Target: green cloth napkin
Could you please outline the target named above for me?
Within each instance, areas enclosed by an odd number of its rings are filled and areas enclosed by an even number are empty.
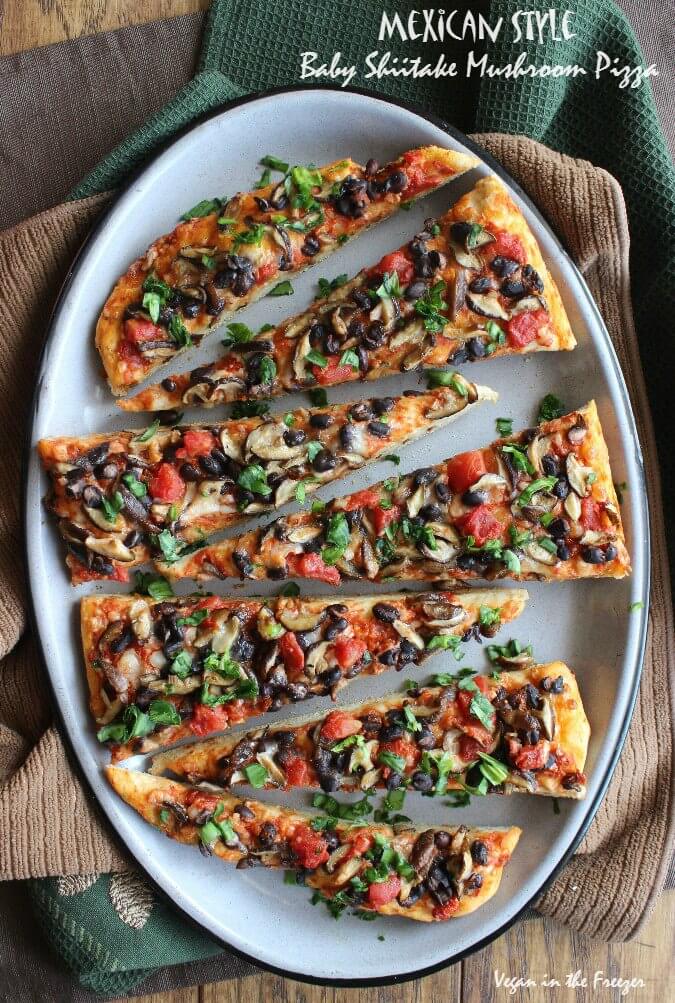
[[[558,150],[604,167],[620,180],[627,203],[633,243],[632,280],[638,330],[651,355],[662,361],[650,373],[655,420],[669,422],[669,367],[663,363],[670,349],[673,304],[675,243],[675,174],[661,133],[650,87],[619,89],[616,79],[604,76],[598,81],[590,77],[511,81],[498,79],[411,80],[390,78],[376,83],[378,93],[411,102],[466,131],[495,131],[528,135]],[[377,44],[382,5],[368,0],[317,0],[309,5],[295,0],[214,0],[208,19],[199,71],[192,81],[164,108],[111,153],[69,196],[72,200],[116,187],[166,139],[201,115],[243,94],[298,82],[300,51],[315,50],[328,59],[338,47],[344,64],[362,65],[366,54],[376,48],[401,56],[421,54],[433,63],[444,50],[450,60],[462,60],[471,42],[421,46],[393,41]],[[154,967],[213,956],[220,949],[173,914],[136,880],[136,904],[122,907],[123,878],[104,876],[81,888],[75,878],[31,881],[33,899],[47,936],[83,983],[104,996],[130,992]],[[489,60],[498,65],[515,61],[523,49],[532,63],[593,65],[597,49],[631,65],[643,63],[639,47],[626,19],[609,0],[569,0],[564,6],[574,12],[574,40],[538,45],[514,44],[506,31],[489,50]],[[493,24],[500,15],[507,21],[519,5],[515,0],[491,0],[488,15]],[[420,5],[402,0],[395,6],[402,15]],[[531,1],[527,9],[548,10],[551,3]]]

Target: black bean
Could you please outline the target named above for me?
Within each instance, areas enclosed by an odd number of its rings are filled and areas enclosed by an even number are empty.
[[[362,309],[370,309],[372,305],[371,299],[365,291],[357,288],[352,291],[351,296],[352,299],[357,306]]]
[[[352,406],[349,412],[349,417],[356,422],[370,421],[374,416],[373,412],[369,401],[362,401]]]
[[[335,666],[320,673],[317,677],[318,681],[328,690],[338,682],[341,677],[341,671],[339,667]]]
[[[255,281],[255,277],[252,269],[250,270],[237,272],[236,276],[230,287],[235,296],[241,297],[247,294],[252,287]]]
[[[237,487],[236,492],[235,492],[238,505],[243,509],[255,501],[255,497],[254,493],[240,487]]]
[[[542,470],[548,476],[557,476],[560,470],[558,462],[556,458],[550,454],[546,454],[541,458]]]
[[[79,498],[84,490],[85,484],[82,471],[77,471],[79,479],[77,480],[70,480],[65,487],[65,493],[67,497],[74,498]]]
[[[403,781],[401,775],[396,772],[392,771],[387,779],[386,778],[385,785],[387,790],[395,789],[401,786]]]
[[[486,564],[470,553],[462,553],[457,558],[457,567],[466,572],[471,572],[479,575],[486,570],[487,566]]]
[[[258,196],[254,196],[256,202],[261,212],[265,212],[269,211],[270,206],[267,200],[263,198]]]
[[[435,486],[435,492],[438,499],[443,503],[447,503],[451,496],[451,492],[447,484],[442,481],[438,481]]]
[[[486,347],[483,340],[477,336],[467,341],[467,347],[470,356],[473,360],[484,357],[486,353]]]
[[[618,550],[614,544],[611,543],[606,546],[605,552],[605,561],[609,562],[615,560],[618,555]]]
[[[550,535],[557,540],[567,535],[570,529],[569,524],[564,518],[559,517],[551,521],[547,528]]]
[[[542,293],[544,290],[544,283],[538,273],[531,265],[527,264],[523,266],[521,274],[523,282],[529,291],[537,293]]]
[[[438,476],[438,471],[431,467],[429,468],[425,468],[419,469],[412,474],[413,482],[416,487],[430,485]]]
[[[333,331],[328,331],[325,336],[323,342],[323,346],[324,350],[327,355],[334,355],[338,353],[340,349],[340,340],[337,334]]]
[[[393,666],[396,662],[398,658],[398,648],[391,648],[379,654],[378,659],[382,664],[389,666]]]
[[[333,640],[348,627],[348,622],[345,618],[341,617],[335,620],[326,628],[325,635],[325,639],[329,641]]]
[[[330,414],[324,413],[317,414],[312,414],[309,420],[312,427],[320,429],[324,429],[333,424],[334,418]]]
[[[524,693],[527,706],[531,709],[537,709],[541,707],[542,702],[536,689],[530,682],[524,686]]]
[[[565,499],[568,495],[570,490],[570,486],[566,478],[560,478],[552,489],[552,493],[556,498]]]
[[[400,170],[395,170],[386,180],[386,187],[388,191],[397,194],[402,192],[406,187],[408,183],[408,178],[404,171]]]
[[[383,345],[386,339],[386,330],[383,324],[379,321],[374,321],[362,337],[362,345],[369,350],[374,350]]]
[[[516,280],[508,279],[502,283],[500,292],[505,296],[509,298],[517,298],[521,297],[525,294],[526,290],[523,284]]]
[[[459,221],[451,224],[450,232],[453,239],[463,244],[468,236],[472,231],[472,224],[467,222]]]
[[[283,439],[287,446],[292,447],[298,446],[305,442],[306,438],[306,433],[301,429],[288,428],[283,435]]]
[[[84,488],[82,494],[82,498],[85,505],[90,508],[98,508],[102,507],[102,494],[100,490],[93,486],[89,485]]]
[[[412,643],[405,639],[403,639],[400,644],[399,663],[399,668],[411,662],[416,662],[419,654],[418,650]]]
[[[315,236],[310,234],[306,238],[301,248],[302,254],[309,257],[315,256],[319,251],[321,247],[319,239]]]
[[[435,748],[436,740],[431,731],[423,727],[422,730],[415,735],[416,743],[420,748],[427,749]],[[408,689],[408,693],[412,696],[414,695],[413,689]]]
[[[433,788],[435,784],[434,780],[430,774],[420,771],[416,771],[412,776],[412,785],[415,790],[422,792],[430,792]]]
[[[382,727],[379,734],[379,740],[382,742],[389,742],[394,741],[403,737],[405,730],[401,724],[387,724]]]
[[[258,835],[258,841],[263,848],[269,848],[274,844],[278,837],[278,833],[275,825],[271,822],[265,822],[260,828]]]
[[[424,893],[424,886],[421,882],[411,887],[409,892],[407,898],[400,902],[400,905],[407,908],[417,903]]]
[[[351,451],[355,445],[356,437],[356,433],[353,424],[347,422],[340,430],[339,437],[341,446],[347,451]]]
[[[397,608],[389,604],[383,603],[376,603],[373,607],[372,612],[374,617],[384,623],[392,623],[399,618],[399,612]]]
[[[220,478],[224,472],[221,462],[211,454],[209,454],[200,456],[198,462],[204,473],[213,478]]]
[[[202,304],[200,302],[193,300],[187,300],[181,304],[181,310],[185,318],[193,318],[197,316],[202,308]]]
[[[477,890],[482,886],[483,882],[483,878],[481,874],[474,872],[466,879],[465,884],[465,889],[471,891]]]
[[[458,348],[447,358],[446,363],[450,365],[457,366],[461,365],[469,361],[469,356],[468,349],[463,345]]]
[[[326,472],[332,470],[337,466],[338,462],[337,458],[327,449],[323,449],[318,453],[317,453],[312,462],[313,469],[319,472]]]
[[[492,280],[487,276],[480,276],[473,280],[469,285],[469,291],[476,293],[482,293],[492,288]]]
[[[409,301],[415,301],[421,298],[427,290],[427,283],[421,280],[417,280],[409,284],[405,293],[405,299]]]
[[[192,464],[186,461],[187,462],[182,463],[180,469],[180,474],[184,481],[195,482],[202,480],[202,474],[198,468]]]
[[[474,507],[485,504],[487,502],[488,498],[487,494],[480,490],[467,490],[462,494],[461,499],[463,503],[468,506]]]
[[[421,507],[419,511],[419,515],[425,523],[437,521],[441,518],[442,514],[441,510],[437,505],[430,503]]]
[[[591,564],[600,564],[605,563],[606,559],[605,552],[599,547],[590,546],[581,548],[581,555],[583,562]]]
[[[497,254],[492,260],[491,265],[492,270],[499,276],[504,278],[512,274],[519,269],[519,262]]]

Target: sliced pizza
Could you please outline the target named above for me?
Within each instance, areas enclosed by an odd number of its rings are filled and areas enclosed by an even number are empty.
[[[394,579],[435,580],[509,577],[521,580],[557,580],[596,577],[623,577],[631,571],[605,441],[593,401],[584,408],[403,477],[388,480],[351,495],[333,500],[320,511],[294,514],[235,538],[157,564],[170,579],[243,577],[253,579],[294,577],[315,578],[337,587],[345,578],[378,581]]]
[[[461,642],[482,636],[492,637],[500,625],[520,616],[528,595],[521,589],[476,589],[463,591],[346,598],[290,596],[230,599],[214,596],[173,597],[167,589],[163,597],[155,600],[138,595],[92,595],[81,600],[81,631],[91,710],[98,726],[98,740],[111,746],[114,761],[136,753],[148,752],[186,737],[202,737],[290,703],[337,692],[358,675],[376,675],[387,670],[413,667],[437,651],[457,652]]]
[[[178,842],[199,847],[202,852],[244,868],[256,865],[298,871],[301,883],[315,890],[327,901],[336,917],[344,908],[423,921],[439,921],[468,914],[487,902],[498,890],[502,873],[514,850],[522,830],[515,828],[494,828],[458,826],[394,829],[390,825],[370,823],[356,827],[345,822],[274,805],[206,791],[164,778],[108,766],[106,776],[117,794],[148,822]]]
[[[522,792],[580,799],[586,795],[586,779],[583,773],[590,733],[574,674],[563,662],[535,665],[530,657],[527,667],[486,677],[467,670],[435,677],[442,685],[399,693],[318,716],[227,735],[162,753],[154,758],[151,772],[159,775],[168,772],[191,783],[210,782],[227,788],[237,783],[260,788],[320,788],[327,793],[404,789],[439,796],[449,791],[470,791],[477,794]]]
[[[275,417],[240,418],[218,424],[160,427],[155,423],[143,433],[124,431],[73,438],[42,439],[37,447],[52,484],[46,506],[56,518],[67,547],[67,561],[74,584],[101,578],[128,579],[130,569],[148,560],[151,554],[170,555],[216,531],[294,500],[301,502],[317,488],[391,452],[429,430],[444,426],[456,415],[483,400],[497,398],[492,390],[472,384],[458,376],[452,386],[415,396],[383,397],[321,408],[297,409]]]
[[[267,396],[300,389],[382,377],[396,373],[512,354],[573,349],[576,343],[562,301],[528,224],[497,177],[485,177],[438,221],[430,219],[410,243],[387,255],[299,315],[256,337],[246,328],[233,328],[227,353],[209,365],[168,378],[119,404],[131,411],[158,410],[195,404],[209,406],[253,395]]]
[[[144,256],[135,261],[118,281],[104,306],[96,327],[96,343],[113,393],[126,393],[174,355],[200,340],[216,323],[271,291],[276,284],[292,275],[336,250],[342,243],[399,210],[401,206],[443,186],[453,178],[479,164],[475,157],[430,145],[410,151],[382,168],[372,159],[364,168],[348,158],[322,168],[284,165],[284,178],[225,200],[207,200],[192,209],[190,218],[152,244]]]

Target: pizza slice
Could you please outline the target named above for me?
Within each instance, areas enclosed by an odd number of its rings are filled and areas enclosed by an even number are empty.
[[[66,559],[74,585],[90,579],[112,578],[127,581],[131,569],[148,560],[152,553],[169,556],[214,532],[257,514],[274,510],[293,500],[301,502],[319,487],[387,454],[432,429],[445,426],[454,416],[484,400],[497,398],[493,391],[457,377],[452,386],[415,396],[383,397],[312,409],[300,408],[275,417],[242,418],[217,424],[163,427],[154,424],[143,433],[125,431],[74,438],[41,439],[37,447],[52,484],[46,505],[56,519],[68,549]]]
[[[395,579],[434,580],[510,577],[521,580],[557,580],[593,577],[623,577],[631,571],[607,451],[595,405],[594,401],[577,411],[400,478],[393,478],[329,503],[321,511],[293,514],[242,535],[157,564],[170,579],[243,577],[257,580],[288,577],[315,578],[337,587],[345,579],[380,581]]]
[[[230,599],[214,596],[175,597],[165,588],[153,599],[138,595],[92,595],[81,600],[81,631],[91,710],[98,726],[98,740],[111,746],[114,761],[139,752],[148,752],[186,737],[202,737],[290,703],[337,692],[358,675],[371,676],[393,669],[412,668],[437,651],[459,652],[460,643],[482,635],[492,637],[500,625],[520,616],[528,595],[521,589],[494,589],[349,598],[290,596]]]
[[[510,354],[573,349],[576,343],[562,301],[527,222],[501,182],[493,176],[483,178],[439,220],[427,219],[425,228],[406,245],[389,254],[301,314],[256,337],[246,328],[234,328],[227,353],[211,364],[169,378],[120,403],[125,410],[146,411],[193,405],[211,406],[251,395],[269,395],[357,380],[372,379],[416,369],[440,367]],[[264,378],[274,370],[273,380]]]
[[[396,829],[388,825],[371,823],[359,826],[274,805],[213,793],[170,780],[110,766],[105,773],[115,792],[147,821],[175,841],[199,847],[202,852],[236,864],[238,869],[259,865],[297,871],[300,882],[317,891],[336,917],[346,908],[423,921],[439,921],[468,914],[487,902],[498,890],[502,872],[515,849],[521,829],[456,826]]]
[[[231,734],[156,755],[150,772],[160,775],[166,772],[194,784],[207,782],[224,786],[247,784],[256,788],[320,788],[327,793],[401,789],[396,810],[400,811],[404,789],[441,796],[448,791],[470,791],[477,794],[521,792],[582,799],[587,791],[584,770],[590,732],[574,673],[561,661],[539,666],[528,656],[526,667],[486,677],[467,670],[435,676],[435,681],[443,684],[392,695],[321,715]]]
[[[173,232],[157,239],[117,282],[103,308],[96,327],[96,342],[113,394],[126,393],[181,350],[198,343],[207,331],[224,319],[272,290],[280,282],[329,254],[373,224],[386,219],[406,204],[444,186],[453,178],[479,164],[475,157],[430,145],[409,151],[381,169],[373,159],[364,168],[348,158],[321,168],[284,165],[284,178],[225,200],[207,200],[199,204]]]

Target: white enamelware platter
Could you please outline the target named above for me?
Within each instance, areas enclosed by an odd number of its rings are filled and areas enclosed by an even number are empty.
[[[545,259],[560,289],[579,344],[575,352],[500,359],[461,367],[466,377],[496,389],[501,397],[402,450],[398,471],[386,462],[375,465],[321,491],[325,499],[357,489],[396,472],[403,473],[495,439],[495,417],[512,417],[514,430],[534,424],[540,399],[552,391],[571,409],[596,399],[611,457],[614,480],[630,485],[621,509],[634,571],[630,579],[529,585],[530,601],[522,618],[499,632],[500,644],[510,637],[532,642],[538,662],[561,658],[576,671],[592,729],[588,763],[588,797],[584,802],[561,801],[558,815],[549,799],[522,796],[473,798],[469,806],[453,810],[445,801],[408,794],[404,811],[418,823],[476,823],[521,826],[524,832],[496,897],[472,915],[445,923],[421,924],[387,917],[368,924],[346,913],[337,924],[322,905],[311,906],[309,890],[283,884],[280,872],[235,869],[171,842],[145,823],[110,790],[101,771],[109,756],[96,740],[89,713],[79,638],[78,599],[88,591],[126,591],[125,585],[93,583],[76,590],[69,585],[60,541],[40,502],[47,486],[33,445],[41,437],[144,425],[143,416],[123,416],[116,408],[103,380],[92,340],[96,318],[115,280],[155,237],[174,228],[180,214],[203,198],[248,190],[260,175],[259,158],[269,152],[291,163],[325,164],[348,155],[363,163],[374,155],[382,164],[414,146],[431,143],[476,152],[461,135],[404,107],[356,91],[296,88],[234,103],[182,134],[133,179],[83,247],[63,290],[46,341],[36,393],[25,481],[27,558],[35,622],[62,730],[96,800],[128,850],[176,906],[218,940],[263,965],[293,977],[336,984],[371,984],[415,977],[452,962],[502,932],[551,879],[581,838],[603,795],[625,735],[639,680],[646,628],[649,563],[647,507],[641,455],[625,385],[607,333],[583,280],[541,217],[502,171],[541,245]],[[266,298],[240,315],[253,328],[303,310],[316,293],[318,277],[351,274],[412,237],[427,216],[440,214],[482,175],[496,168],[486,164],[342,248],[331,258],[293,279],[293,297]],[[372,384],[334,388],[329,398],[338,401],[421,386],[420,376],[413,374]],[[339,702],[354,702],[401,688],[401,675],[389,673],[356,682],[341,692]],[[217,356],[221,344],[217,333],[158,375],[190,367]],[[457,665],[441,652],[414,673],[420,681]],[[240,595],[279,589],[222,582],[211,585],[215,592]],[[328,710],[327,697],[282,710],[275,718]],[[479,644],[469,643],[462,663],[486,672],[489,663]],[[276,412],[307,401],[302,394],[273,403]],[[307,807],[307,794],[275,796]],[[630,614],[629,605],[640,599],[646,607]],[[184,420],[199,420],[205,412],[191,410]],[[224,408],[207,413],[221,420]],[[137,758],[128,767],[144,767]]]

